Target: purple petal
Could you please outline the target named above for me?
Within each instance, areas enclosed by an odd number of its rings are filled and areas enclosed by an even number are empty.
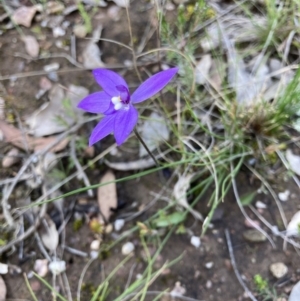
[[[140,85],[135,92],[131,95],[131,99],[132,103],[138,103],[143,101],[151,97],[157,93],[165,87],[178,71],[178,68],[172,68],[165,71],[160,72],[152,76]]]
[[[114,114],[112,115],[108,115],[103,118],[96,126],[93,130],[90,137],[89,142],[89,146],[93,145],[94,144],[108,135],[113,132],[114,128],[114,123],[116,115]]]
[[[128,110],[122,109],[118,111],[115,115],[114,134],[117,144],[120,145],[125,141],[133,130],[138,120],[138,111],[131,105],[130,105]]]
[[[78,103],[77,107],[85,111],[92,113],[103,113],[108,110],[109,107],[111,102],[111,96],[109,96],[106,92],[102,91],[100,92],[96,92],[91,94],[86,97],[81,101]]]
[[[103,89],[106,93],[113,97],[115,96],[119,96],[120,93],[116,87],[117,86],[123,86],[128,89],[127,83],[125,81],[121,76],[114,72],[110,70],[104,69],[94,69],[93,72],[94,77],[97,82]]]

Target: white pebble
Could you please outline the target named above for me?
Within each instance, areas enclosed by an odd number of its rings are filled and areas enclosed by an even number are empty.
[[[49,265],[49,270],[53,273],[51,274],[58,275],[65,271],[66,269],[66,262],[64,261],[59,260],[55,261],[52,261]]]
[[[125,243],[122,247],[122,253],[123,255],[127,255],[134,251],[135,248],[133,243],[132,242],[129,242]]]
[[[96,259],[98,257],[99,253],[98,251],[93,250],[90,252],[90,256],[92,259]]]
[[[205,266],[207,269],[211,269],[213,267],[214,263],[213,262],[209,262],[205,264]]]
[[[284,202],[288,200],[289,198],[290,192],[291,191],[287,190],[286,191],[278,193],[278,196],[280,200]]]
[[[259,209],[266,209],[267,208],[266,204],[262,203],[264,202],[258,201],[255,203],[255,206]]]
[[[8,272],[8,265],[6,264],[0,263],[0,274],[7,274]]]
[[[117,232],[121,230],[123,227],[125,223],[124,219],[117,219],[116,221],[115,219],[114,226],[116,232],[117,230]]]
[[[53,64],[45,65],[43,68],[45,72],[50,72],[58,70],[60,66],[58,63],[51,63]]]
[[[90,248],[91,250],[98,251],[100,247],[100,240],[93,240],[90,246]]]
[[[195,248],[199,248],[201,244],[201,241],[199,237],[197,236],[192,236],[190,242]]]
[[[212,287],[212,281],[208,280],[206,283],[206,288],[209,289]]]

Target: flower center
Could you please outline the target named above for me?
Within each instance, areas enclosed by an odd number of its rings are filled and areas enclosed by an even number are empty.
[[[120,93],[119,96],[113,96],[111,100],[114,105],[114,109],[117,110],[121,109],[122,108],[130,103],[130,95],[128,90],[125,86],[121,85],[116,86],[116,88]]]

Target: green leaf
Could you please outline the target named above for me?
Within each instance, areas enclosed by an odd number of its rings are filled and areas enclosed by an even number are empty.
[[[155,227],[161,228],[179,224],[183,222],[185,220],[186,216],[184,213],[180,212],[175,212],[169,215],[162,214],[161,216],[153,220],[152,224]]]
[[[256,196],[256,192],[251,192],[253,193],[248,193],[244,195],[240,198],[241,204],[244,206],[248,206],[252,203],[255,196]]]

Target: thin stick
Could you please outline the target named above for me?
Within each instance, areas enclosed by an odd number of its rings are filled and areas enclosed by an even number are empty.
[[[151,157],[155,163],[158,168],[160,165],[159,163],[153,155],[152,153],[147,146],[140,135],[139,134],[135,128],[134,130],[133,130],[136,136],[146,150]]]
[[[245,291],[248,295],[249,298],[253,301],[258,301],[254,296],[250,290],[248,288],[242,278],[237,268],[233,251],[232,243],[231,241],[230,234],[228,230],[229,229],[225,229],[225,234],[228,247],[228,249],[231,261],[231,264],[234,270],[236,276],[239,282]]]
[[[137,59],[134,48],[133,36],[132,31],[131,22],[129,14],[129,10],[127,6],[126,7],[126,11],[128,22],[129,31],[131,44],[132,50],[133,62],[134,68],[138,77],[140,82],[142,82],[142,79],[137,67]]]

